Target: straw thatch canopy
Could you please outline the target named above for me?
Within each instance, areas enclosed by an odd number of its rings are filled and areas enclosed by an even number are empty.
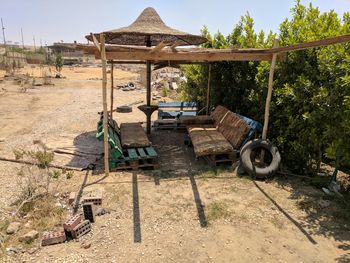
[[[146,46],[147,37],[150,37],[151,46],[155,46],[162,42],[167,44],[176,43],[177,46],[186,45],[198,45],[207,41],[207,39],[201,36],[194,35],[168,27],[162,20],[154,8],[147,7],[132,24],[127,27],[124,27],[117,29],[104,32],[101,32],[105,34],[106,43],[122,45],[129,45]],[[89,34],[86,38],[91,41],[93,40]],[[99,39],[99,33],[95,34],[97,39]]]

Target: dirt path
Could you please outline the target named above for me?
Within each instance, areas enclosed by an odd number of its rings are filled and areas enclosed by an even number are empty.
[[[0,259],[4,262],[112,262],[350,262],[349,225],[334,217],[333,211],[337,201],[331,201],[330,207],[322,208],[317,204],[323,197],[322,192],[307,185],[303,181],[279,178],[270,182],[254,182],[247,178],[239,178],[233,172],[209,169],[203,162],[195,160],[192,150],[183,145],[183,134],[166,131],[152,135],[152,141],[161,156],[161,169],[154,171],[113,173],[106,179],[99,175],[89,175],[85,191],[98,189],[104,192],[104,207],[109,209],[111,213],[98,217],[92,231],[77,242],[73,241],[16,254],[10,254]],[[43,86],[20,93],[17,86],[10,83],[1,83],[0,87],[7,90],[0,98],[0,155],[13,157],[12,149],[33,149],[33,140],[40,140],[50,148],[65,147],[79,147],[85,150],[101,151],[101,145],[93,138],[98,117],[97,112],[101,110],[101,81],[74,79],[55,80],[55,86]],[[15,177],[18,165],[0,162],[0,221],[8,218],[13,195],[17,188]],[[141,90],[128,92],[116,91],[117,105],[127,104],[144,99],[145,93]],[[63,155],[55,155],[55,163],[80,167],[94,160]],[[114,114],[118,122],[144,121],[144,115],[134,107],[132,114]],[[77,172],[71,180],[60,191],[78,191],[85,174]],[[87,249],[80,247],[84,243],[91,243],[91,247]],[[31,247],[39,247],[38,240]]]

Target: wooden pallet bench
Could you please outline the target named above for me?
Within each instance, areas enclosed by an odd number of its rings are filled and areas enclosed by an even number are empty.
[[[259,123],[246,117],[234,113],[222,106],[217,106],[210,116],[213,120],[213,124],[196,124],[196,123],[187,125],[187,129],[189,136],[190,142],[185,142],[189,145],[193,145],[194,150],[196,157],[202,157],[210,163],[215,165],[224,164],[231,164],[235,161],[242,146],[256,134],[262,127]]]
[[[125,149],[124,152],[124,158],[115,163],[115,167],[111,170],[127,170],[132,169],[132,170],[149,168],[152,169],[156,169],[158,166],[158,155],[154,148],[151,146],[147,147],[145,147]]]
[[[235,155],[234,153],[230,153],[228,154],[216,154],[204,156],[203,157],[208,163],[214,166],[227,165],[232,165],[236,159]]]
[[[186,125],[181,121],[181,117],[192,117],[197,115],[198,110],[198,106],[196,102],[170,102],[166,103],[159,103],[158,108],[158,119],[154,123],[153,127],[156,129],[186,129]]]
[[[158,155],[154,148],[148,145],[145,147],[122,147],[121,142],[121,135],[118,128],[117,124],[113,121],[115,123],[109,125],[108,130],[109,156],[109,165],[112,171],[121,170],[150,168],[155,169],[158,167]],[[97,129],[96,138],[101,141],[103,141],[104,135],[103,124],[101,120],[97,123]]]
[[[153,127],[157,130],[184,130],[186,129],[186,125],[181,122],[181,120],[177,119],[161,119],[163,120],[159,120],[155,121]]]

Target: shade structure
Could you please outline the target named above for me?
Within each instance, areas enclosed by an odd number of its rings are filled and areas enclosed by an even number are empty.
[[[94,39],[100,39],[101,34],[104,35],[107,44],[142,46],[150,47],[153,46],[157,46],[156,48],[161,49],[167,45],[177,46],[192,45],[200,45],[208,40],[202,36],[194,35],[171,28],[164,23],[154,8],[147,7],[131,25],[117,29],[88,35],[86,37],[88,40],[93,41],[93,34],[96,38]],[[147,104],[142,108],[147,118],[146,125],[148,135],[151,131],[151,115],[156,108],[151,106],[151,61],[147,59],[146,66],[146,75],[147,79],[146,86],[147,93],[146,94],[146,100]]]
[[[188,45],[198,45],[207,41],[207,39],[201,36],[191,34],[174,29],[166,25],[162,20],[154,8],[150,7],[144,9],[137,19],[129,26],[103,32],[106,39],[106,43],[110,44],[127,45],[146,46],[150,44],[150,46],[155,46],[162,42],[165,43],[175,43],[179,46]],[[92,42],[91,34],[85,37]],[[95,34],[98,40],[99,33]],[[147,43],[149,37],[150,43]]]

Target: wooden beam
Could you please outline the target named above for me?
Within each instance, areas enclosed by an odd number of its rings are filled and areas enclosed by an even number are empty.
[[[313,48],[337,44],[341,43],[350,42],[350,34],[327,38],[319,40],[302,43],[297,44],[284,47],[264,48],[242,48],[220,49],[213,49],[194,47],[196,48],[180,48],[176,49],[177,43],[172,44],[167,50],[161,50],[165,53],[173,54],[178,52],[186,54],[199,53],[205,53],[216,54],[223,53],[225,57],[228,54],[240,54],[241,57],[244,54],[251,56],[255,54],[258,56],[259,60],[265,60],[260,58],[260,56],[269,54],[278,53],[285,53],[291,51],[296,51],[305,49],[309,48]],[[106,53],[115,52],[132,52],[141,51],[147,52],[151,51],[156,48],[147,47],[120,45],[110,45],[106,47]],[[88,53],[92,54],[95,53],[95,49],[93,45],[89,45],[77,44],[75,49],[83,50]],[[93,43],[94,41],[95,46],[99,46],[95,36],[92,34]],[[238,60],[239,56],[233,59],[228,58],[228,60]],[[242,60],[249,60],[249,57],[247,57]],[[226,58],[222,58],[217,61],[224,60]],[[112,58],[108,58],[108,54],[107,56],[108,59],[114,59]],[[270,59],[264,59],[267,60],[272,60]],[[120,59],[119,57],[116,59]]]
[[[273,81],[275,65],[276,65],[277,53],[273,54],[271,63],[270,68],[268,84],[268,90],[265,107],[264,125],[263,128],[262,139],[266,139],[267,137],[268,126],[269,122],[269,118],[270,104],[272,95],[273,87]],[[274,42],[274,48],[278,47],[278,39],[275,39]]]
[[[111,85],[110,102],[110,119],[113,120],[113,101],[114,97],[113,99],[114,93],[114,65],[112,61],[111,66],[111,74],[110,72],[111,76]]]
[[[98,52],[102,53],[101,52],[101,47],[99,43],[94,34],[91,33],[92,39],[95,47],[97,48]]]
[[[259,61],[271,61],[272,57],[272,54],[263,54],[247,53],[225,52],[183,52],[179,51],[175,53],[173,52],[168,52],[160,51],[155,53],[151,53],[147,51],[137,50],[139,51],[134,50],[130,52],[107,52],[106,56],[108,60],[139,60],[162,61],[189,61],[187,60],[196,61]],[[95,52],[95,56],[98,60],[100,58],[100,54]]]
[[[207,101],[206,108],[206,115],[209,115],[210,102],[211,90],[211,65],[212,67],[211,63],[209,63],[208,68],[208,76],[207,93],[207,99],[206,103]]]
[[[142,61],[130,60],[121,60],[123,61],[117,60],[110,60],[106,63],[109,64],[113,64],[111,63],[116,64],[146,64],[146,61]]]
[[[105,172],[105,176],[109,176],[109,155],[108,134],[108,122],[107,101],[107,79],[106,60],[105,43],[105,39],[104,34],[100,34],[101,51],[102,71],[102,78],[103,76],[102,85],[103,109],[103,118],[104,140],[104,160]]]
[[[159,44],[150,51],[151,54],[159,51],[163,49],[166,45],[164,42],[160,42]]]
[[[314,41],[302,43],[297,44],[284,47],[276,47],[269,49],[268,53],[283,53],[292,51],[305,50],[303,49],[313,48],[331,45],[343,43],[350,42],[350,34],[346,35],[343,35]]]
[[[177,52],[177,51],[176,47],[181,43],[178,41],[174,43],[170,46],[170,48],[173,52]]]

